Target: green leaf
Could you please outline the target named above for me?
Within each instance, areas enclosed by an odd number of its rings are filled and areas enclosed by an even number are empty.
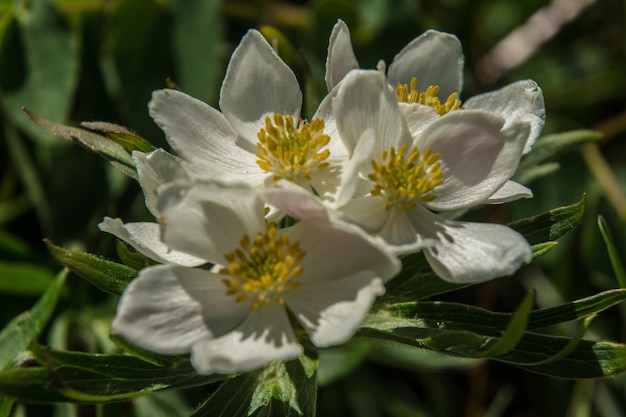
[[[459,303],[419,301],[393,304],[367,316],[363,326],[389,331],[399,327],[416,327],[435,328],[444,327],[448,329],[467,330],[494,336],[503,331],[511,320],[513,314],[493,312],[477,307]],[[626,289],[614,289],[561,305],[529,312],[527,329],[531,330],[544,328],[570,321],[582,319],[598,313],[619,303],[626,300]]]
[[[514,349],[503,355],[492,359],[514,365],[524,369],[554,377],[569,378],[595,378],[609,376],[626,371],[626,346],[618,343],[582,341],[563,358],[553,360],[570,345],[570,338],[552,336],[526,332]],[[436,345],[431,342],[438,339],[443,347],[447,345],[440,341],[452,342],[456,337],[467,344],[453,345],[447,344],[448,348],[444,350],[435,349],[438,352],[468,357],[472,355],[481,356],[481,340],[485,344],[490,343],[491,337],[479,334],[469,335],[473,332],[451,331],[444,328],[430,329],[412,327],[414,328],[401,328],[393,333],[384,332],[371,329],[362,329],[357,334],[357,338],[364,338],[372,343],[396,344],[406,350],[434,349]],[[528,365],[533,363],[539,363],[539,365]],[[443,335],[450,332],[450,336]]]
[[[36,344],[33,348],[33,356],[46,367],[31,367],[0,372],[0,393],[26,401],[43,402],[86,402],[93,403],[119,401],[147,394],[154,391],[172,388],[185,388],[203,385],[223,380],[223,375],[200,375],[192,368],[188,359],[175,357],[170,366],[164,367],[156,366],[129,355],[92,354],[62,351],[54,351]]]
[[[220,14],[221,2],[217,0],[174,0],[167,3],[172,17],[170,24],[172,31],[171,45],[175,60],[175,65],[177,70],[176,83],[180,85],[185,92],[209,104],[217,102],[220,82],[219,78],[222,73],[223,33],[222,19]]]
[[[596,142],[602,139],[603,135],[601,132],[585,130],[579,130],[548,135],[540,138],[534,145],[532,151],[523,158],[515,175],[514,180],[525,184],[532,180],[544,175],[537,175],[537,172],[533,172],[534,169],[547,160],[554,159],[567,152],[578,148],[585,143]],[[543,174],[545,175],[554,168],[554,165],[547,165],[548,167]]]
[[[600,214],[598,217],[598,225],[607,249],[608,254],[619,285],[622,288],[626,288],[626,273],[622,264],[617,250],[614,243],[613,238],[606,222]]]
[[[102,290],[117,295],[122,293],[130,281],[136,277],[137,271],[127,266],[103,259],[94,255],[62,248],[57,246],[46,239],[46,244],[53,257],[72,271]]]
[[[578,202],[570,205],[550,210],[544,213],[509,224],[508,226],[522,234],[528,240],[531,245],[550,241],[554,241],[580,224],[583,219],[585,208],[586,197],[583,195],[582,199]]]
[[[128,353],[144,361],[157,366],[168,366],[172,364],[174,360],[177,360],[177,357],[160,355],[155,353],[138,347],[131,343],[121,336],[111,332],[110,337],[113,342]]]
[[[151,260],[140,253],[135,251],[131,249],[124,243],[120,240],[116,240],[116,251],[118,256],[124,265],[125,265],[136,270],[139,270],[151,265],[154,264]]]
[[[145,139],[134,133],[122,126],[107,122],[81,122],[80,125],[88,129],[102,132],[110,139],[124,148],[128,152],[131,154],[134,150],[147,153],[157,149]]]
[[[20,353],[26,350],[31,342],[40,334],[53,312],[64,282],[67,274],[67,270],[63,270],[51,284],[46,292],[34,306],[31,310],[27,311],[16,317],[0,332],[0,369],[5,369],[10,366]]]
[[[79,60],[79,44],[78,37],[73,31],[70,24],[55,8],[50,1],[38,0],[27,2],[16,2],[13,10],[19,24],[23,46],[24,62],[20,62],[13,57],[1,57],[13,61],[15,70],[27,74],[21,83],[2,85],[2,101],[7,114],[11,120],[25,130],[33,137],[49,142],[49,135],[45,135],[21,115],[20,109],[25,106],[46,117],[55,120],[66,121],[69,113],[78,78]]]
[[[547,242],[535,244],[531,246],[533,257],[533,258],[537,258],[542,256],[544,255],[553,249],[558,246],[558,242],[554,241],[550,241],[548,242]]]
[[[9,417],[13,404],[15,400],[12,398],[7,397],[0,395],[0,417]]]
[[[438,277],[430,268],[422,252],[401,257],[402,265],[402,271],[386,284],[386,293],[377,299],[375,303],[374,309],[384,305],[405,301],[411,301],[423,299],[436,295],[462,288],[470,284],[455,284],[447,282]]]
[[[34,264],[20,263],[0,262],[0,293],[4,293],[16,295],[40,295],[45,292],[53,280],[55,275],[46,268]]]
[[[105,137],[83,129],[63,125],[43,118],[39,116],[24,107],[23,110],[31,120],[44,129],[54,134],[79,143],[88,149],[103,157],[113,164],[113,165],[132,178],[137,179],[137,175],[134,162],[128,152],[120,145]]]
[[[195,412],[192,417],[229,417],[266,416],[270,417],[279,416],[315,416],[316,398],[317,389],[315,379],[317,361],[301,355],[300,358],[285,363],[277,361],[260,370],[246,373],[226,382],[200,407]]]
[[[521,339],[527,327],[529,313],[532,307],[534,300],[534,293],[530,292],[525,298],[517,311],[512,317],[507,326],[502,337],[498,338],[496,343],[487,349],[482,356],[486,358],[500,356],[512,350],[518,343]]]

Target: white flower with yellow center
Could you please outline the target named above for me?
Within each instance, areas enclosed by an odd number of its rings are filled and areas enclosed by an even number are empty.
[[[321,197],[332,195],[336,191],[341,162],[346,160],[346,152],[339,140],[333,142],[326,131],[334,122],[327,119],[329,112],[314,115],[310,121],[300,120],[302,94],[295,75],[258,31],[250,30],[243,38],[230,59],[220,93],[219,110],[182,92],[168,89],[154,92],[149,105],[150,115],[165,133],[167,141],[182,159],[186,169],[192,177],[203,178],[220,177],[246,182],[253,186],[271,185],[281,178],[309,189],[313,187]]]
[[[201,373],[231,373],[255,369],[275,360],[291,360],[304,352],[298,340],[304,334],[292,326],[305,331],[314,346],[323,347],[343,343],[352,336],[369,310],[375,297],[384,293],[384,283],[400,270],[399,261],[381,244],[375,243],[360,229],[352,225],[332,222],[312,194],[294,186],[266,190],[263,195],[248,186],[197,181],[193,183],[173,183],[161,188],[157,209],[161,213],[162,239],[167,246],[215,265],[211,270],[169,264],[144,268],[123,293],[111,331],[121,335],[138,346],[162,354],[191,354],[192,365]],[[294,226],[278,229],[264,219],[264,205],[268,203],[300,220]]]
[[[501,225],[460,222],[448,220],[432,212],[463,209],[483,203],[510,178],[516,170],[530,126],[524,121],[508,125],[504,117],[496,113],[469,109],[453,112],[430,123],[415,136],[410,131],[392,90],[388,88],[384,75],[379,72],[357,70],[347,75],[339,86],[333,106],[339,134],[351,153],[351,158],[345,169],[335,207],[349,220],[383,239],[398,253],[422,250],[435,272],[443,279],[454,282],[477,282],[513,273],[522,263],[531,261],[531,249],[523,237],[509,228]]]
[[[524,153],[528,153],[541,132],[545,121],[545,108],[542,91],[533,80],[524,80],[515,82],[498,90],[475,96],[461,103],[460,96],[463,84],[463,72],[464,58],[460,41],[454,35],[433,30],[428,30],[410,42],[395,56],[386,73],[387,81],[391,88],[396,91],[396,97],[410,132],[415,136],[431,122],[444,115],[453,113],[461,108],[467,110],[482,110],[499,114],[505,118],[505,123],[507,127],[522,121],[530,124],[530,129],[524,145]],[[359,65],[353,51],[349,29],[340,19],[334,27],[330,38],[326,66],[326,83],[330,92],[352,69],[358,69]],[[525,197],[532,197],[532,192],[522,185],[512,181],[508,181],[484,202],[487,203],[501,203]],[[385,65],[382,60],[377,67],[385,73]]]

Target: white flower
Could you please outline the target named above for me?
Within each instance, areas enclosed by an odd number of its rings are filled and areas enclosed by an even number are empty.
[[[100,230],[111,234],[128,243],[145,256],[160,263],[173,263],[188,266],[198,266],[204,264],[205,260],[171,249],[162,242],[160,237],[161,232],[159,223],[149,222],[138,222],[124,224],[121,219],[112,219],[106,216],[99,226]],[[181,167],[178,159],[160,148],[147,154],[135,151],[132,156],[137,169],[139,182],[145,197],[146,206],[154,216],[158,218],[158,211],[156,206],[157,196],[157,188],[168,182],[186,178],[186,174]]]
[[[531,248],[522,236],[505,226],[451,221],[431,212],[463,209],[482,203],[504,184],[516,170],[530,127],[528,122],[507,123],[502,115],[481,110],[465,110],[451,113],[432,122],[413,136],[397,102],[384,77],[379,71],[350,71],[339,86],[334,106],[338,132],[352,155],[345,171],[335,206],[351,221],[382,238],[399,253],[423,249],[426,257],[435,272],[443,279],[454,282],[477,282],[512,273],[522,264],[531,260]]]
[[[401,103],[400,108],[407,117],[407,124],[414,135],[426,126],[428,122],[461,107],[460,95],[463,83],[463,72],[464,58],[460,41],[454,35],[433,30],[428,30],[407,44],[394,58],[387,71],[387,79],[390,87],[396,91],[396,98]],[[530,123],[530,130],[524,144],[524,153],[528,153],[542,130],[545,120],[545,106],[541,90],[533,80],[523,80],[515,82],[496,91],[486,93],[472,97],[462,104],[464,109],[477,109],[496,113],[505,117],[507,127],[521,121]],[[353,51],[348,28],[340,19],[331,33],[326,64],[326,83],[330,92],[345,76],[348,72],[360,68]],[[522,185],[512,181],[508,181],[484,202],[489,203],[501,203],[524,197],[532,197],[532,192]],[[379,68],[384,72],[385,64],[381,61]]]
[[[165,133],[167,141],[183,160],[183,164],[191,176],[199,178],[221,177],[246,182],[254,187],[272,184],[280,179],[285,179],[309,189],[313,187],[320,196],[332,195],[336,190],[341,162],[346,161],[347,155],[339,140],[333,142],[326,132],[333,122],[326,119],[331,113],[327,110],[317,113],[309,123],[300,120],[302,94],[294,73],[280,58],[261,34],[255,30],[249,30],[232,54],[221,89],[219,103],[220,111],[180,91],[166,89],[154,92],[149,107],[150,115]]]
[[[306,332],[314,345],[322,347],[343,343],[353,335],[370,308],[375,297],[384,293],[383,283],[399,271],[399,261],[355,226],[331,221],[312,194],[294,186],[269,190],[264,196],[248,186],[215,182],[197,182],[191,184],[171,183],[161,189],[158,207],[162,217],[163,241],[170,247],[215,265],[211,270],[192,268],[170,264],[144,268],[122,295],[112,330],[140,347],[163,354],[191,354],[192,365],[201,373],[230,373],[255,369],[275,360],[290,360],[304,352],[290,321],[292,316]],[[294,217],[301,217],[293,227],[278,229],[264,219],[264,206],[268,202]]]

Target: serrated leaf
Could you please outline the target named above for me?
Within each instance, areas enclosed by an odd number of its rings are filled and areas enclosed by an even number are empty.
[[[539,243],[532,245],[531,248],[533,256],[535,259],[540,257],[546,254],[553,249],[558,246],[558,242],[554,241],[548,241],[550,242]]]
[[[265,416],[272,417],[276,416],[291,417],[315,416],[316,398],[316,392],[315,373],[317,362],[309,358],[302,356],[286,363],[277,361],[260,370],[246,373],[226,382],[200,407],[195,412],[192,417],[232,417]]]
[[[173,388],[185,388],[203,385],[223,380],[226,376],[218,375],[200,375],[192,368],[188,359],[178,359],[166,367],[156,366],[129,355],[90,354],[77,352],[54,351],[36,344],[33,348],[33,354],[37,360],[43,363],[47,367],[31,367],[0,372],[0,393],[23,400],[38,402],[87,402],[92,403],[118,401],[135,397],[159,390]]]
[[[80,125],[88,129],[102,132],[110,139],[124,148],[128,152],[131,154],[134,150],[147,153],[157,149],[145,139],[122,126],[107,122],[81,122]]]
[[[583,219],[585,208],[586,197],[583,195],[582,199],[578,202],[571,205],[553,209],[541,214],[511,223],[508,226],[522,234],[529,242],[532,245],[556,240],[579,225]]]
[[[0,333],[0,369],[7,369],[18,356],[22,352],[26,350],[31,342],[40,334],[53,312],[67,274],[67,270],[63,270],[55,279],[44,294],[31,309],[14,318]]]
[[[79,143],[88,149],[103,157],[126,174],[132,178],[137,179],[137,175],[134,162],[129,154],[122,146],[107,138],[84,129],[68,126],[48,120],[39,116],[24,107],[23,110],[31,120],[44,129],[54,134]]]
[[[50,252],[55,259],[75,273],[102,290],[116,295],[120,295],[126,287],[137,275],[137,270],[121,264],[106,260],[94,255],[62,248],[57,246],[46,239],[46,244]]]

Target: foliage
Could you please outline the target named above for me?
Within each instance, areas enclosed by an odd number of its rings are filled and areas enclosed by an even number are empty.
[[[0,416],[77,415],[87,402],[101,415],[164,415],[199,416],[274,415],[447,416],[512,415],[526,413],[557,417],[582,408],[595,417],[626,414],[624,369],[626,364],[623,255],[626,251],[624,139],[624,51],[623,6],[615,0],[595,3],[496,83],[481,78],[477,63],[496,43],[548,3],[544,1],[495,3],[486,1],[411,2],[319,0],[309,2],[172,0],[36,0],[0,3],[0,155],[0,293],[2,297],[0,344]],[[513,276],[472,287],[446,283],[435,276],[420,253],[403,257],[403,271],[390,282],[355,338],[346,345],[315,351],[288,363],[274,363],[261,370],[234,376],[195,374],[187,357],[155,355],[118,338],[108,339],[108,326],[120,293],[148,260],[98,231],[96,225],[106,215],[138,220],[149,219],[136,179],[132,151],[166,146],[161,133],[149,118],[145,107],[152,90],[172,85],[215,106],[228,53],[248,27],[259,27],[279,40],[278,49],[302,83],[308,116],[325,93],[322,70],[330,29],[339,17],[349,23],[357,56],[364,67],[373,68],[381,57],[388,61],[410,40],[430,27],[454,33],[462,40],[466,57],[465,98],[517,79],[532,78],[542,87],[549,112],[544,135],[522,161],[515,178],[533,189],[534,199],[465,212],[466,218],[506,223],[527,237],[536,260]],[[616,376],[606,380],[585,379]]]

